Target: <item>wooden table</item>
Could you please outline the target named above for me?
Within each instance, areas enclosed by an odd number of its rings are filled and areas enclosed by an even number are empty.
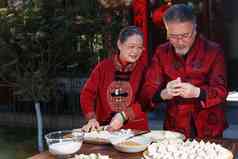
[[[108,155],[113,159],[141,159],[142,155],[142,151],[141,153],[122,153],[114,149],[111,144],[101,145],[89,144],[83,143],[83,144],[79,152],[78,153],[88,154],[93,153],[99,153],[104,155]],[[55,159],[57,158],[53,155],[51,155],[48,151],[46,152],[41,153],[29,158],[30,159]]]
[[[100,145],[86,144],[84,143],[79,152],[80,153],[88,154],[91,153],[100,153],[105,155],[109,155],[112,159],[141,159],[142,157],[142,152],[140,153],[122,153],[116,150],[110,145]],[[209,139],[210,142],[215,142],[215,143],[223,145],[224,147],[228,149],[233,153],[234,157],[234,159],[237,154],[238,150],[238,139]],[[56,159],[56,157],[52,155],[48,152],[45,152],[38,154],[29,158],[30,159]]]

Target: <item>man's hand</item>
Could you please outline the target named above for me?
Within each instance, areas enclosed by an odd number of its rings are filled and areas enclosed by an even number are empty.
[[[97,130],[99,127],[100,126],[98,121],[94,118],[92,119],[90,119],[87,124],[82,127],[82,130],[86,132]]]
[[[189,83],[181,83],[180,85],[180,89],[179,93],[180,91],[180,96],[184,98],[198,98],[200,94],[200,88],[193,85]]]
[[[116,113],[115,115],[112,119],[109,125],[108,130],[110,131],[114,131],[120,129],[123,125],[124,121],[126,120],[125,113],[121,112],[120,113]]]
[[[161,93],[160,95],[163,100],[169,100],[176,96],[180,96],[184,98],[198,98],[200,94],[200,88],[193,85],[189,83],[181,82],[181,78],[179,76],[177,79],[172,81],[168,82],[165,89],[161,91]]]
[[[179,90],[180,91],[181,78],[179,77],[175,80],[171,80],[173,81],[168,82],[165,89],[161,91],[161,98],[165,100],[167,100],[171,99],[176,96],[179,96],[180,94]]]

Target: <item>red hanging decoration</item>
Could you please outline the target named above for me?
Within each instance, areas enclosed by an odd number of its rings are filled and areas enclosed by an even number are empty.
[[[163,16],[165,12],[170,6],[172,4],[168,3],[165,3],[167,4],[163,4],[157,9],[155,9],[152,15],[152,20],[154,24],[158,27],[164,27],[163,18]]]
[[[148,60],[148,0],[133,0],[132,2],[133,20],[133,24],[139,27],[144,34],[144,47],[145,49],[142,55],[142,57],[145,61],[147,64]]]

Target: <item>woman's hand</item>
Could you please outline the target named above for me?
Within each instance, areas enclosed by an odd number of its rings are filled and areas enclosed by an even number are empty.
[[[90,119],[87,124],[82,127],[82,130],[86,132],[94,131],[95,130],[99,129],[100,126],[98,121],[94,118],[92,119]]]
[[[121,113],[116,113],[114,117],[112,119],[107,130],[110,131],[114,131],[118,130],[122,127],[124,122],[125,122],[126,118],[125,113],[123,112],[119,112]]]

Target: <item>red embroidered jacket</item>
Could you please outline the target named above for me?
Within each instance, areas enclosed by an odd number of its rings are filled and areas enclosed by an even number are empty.
[[[125,72],[118,70],[119,65],[117,65],[117,56],[113,56],[112,58],[106,59],[99,63],[92,72],[89,78],[86,82],[81,92],[80,99],[81,107],[85,116],[88,119],[96,117],[100,124],[109,124],[113,115],[117,112],[124,111],[129,119],[124,125],[123,128],[128,128],[142,130],[148,130],[148,121],[146,113],[142,111],[139,103],[138,102],[138,94],[141,88],[141,86],[146,67],[145,62],[141,57],[135,65],[134,65],[132,70]],[[117,74],[119,74],[118,80],[117,78]],[[125,77],[127,79],[119,79]]]
[[[168,111],[166,115],[166,119],[164,125],[166,129],[168,129],[182,132],[188,137],[190,136],[191,126],[190,127],[191,120],[195,121],[195,125],[197,129],[198,137],[211,136],[215,136],[222,133],[226,125],[223,109],[217,106],[224,103],[228,92],[227,89],[225,63],[222,51],[217,44],[214,43],[205,39],[200,35],[198,35],[191,49],[187,55],[186,59],[184,59],[175,53],[172,45],[168,42],[158,47],[152,60],[152,64],[148,70],[145,83],[142,89],[141,97],[141,101],[145,107],[154,107],[152,99],[156,94],[166,87],[167,82],[174,80],[178,77],[181,77],[182,82],[188,82],[200,88],[205,94],[204,99],[185,99],[181,97],[177,97],[167,101]]]

